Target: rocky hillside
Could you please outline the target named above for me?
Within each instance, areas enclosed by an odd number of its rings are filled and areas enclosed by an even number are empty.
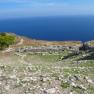
[[[72,49],[72,47],[76,48],[83,47],[83,43],[79,41],[75,41],[55,42],[44,41],[40,40],[28,39],[28,38],[12,34],[15,36],[16,40],[14,44],[12,44],[9,48],[2,51],[0,51],[0,94],[93,94],[94,92],[94,51],[92,50],[79,50],[79,52],[77,53],[76,54],[73,50],[66,50],[68,49],[57,51],[59,52],[52,51],[53,47],[59,48],[65,47],[71,49]],[[43,47],[41,51],[45,48],[49,49],[49,47],[51,47],[50,50],[51,52],[36,53],[30,53],[30,49],[33,49],[37,51],[38,52],[38,48],[40,50],[41,47]],[[30,48],[28,52],[26,51],[27,47],[31,47]],[[20,49],[18,48],[22,49],[19,51],[13,49]],[[24,49],[26,50],[22,51],[20,51]],[[85,42],[85,46],[87,46],[86,44]]]

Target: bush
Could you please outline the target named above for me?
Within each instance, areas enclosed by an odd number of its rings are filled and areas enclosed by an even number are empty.
[[[4,34],[0,34],[0,48],[1,50],[7,48],[5,47],[9,47],[9,45],[13,44],[15,41],[15,37],[13,35],[9,35],[2,33]]]

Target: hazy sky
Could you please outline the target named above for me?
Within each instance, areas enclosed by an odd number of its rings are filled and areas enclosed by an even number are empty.
[[[39,16],[51,16],[55,15],[53,16],[60,15],[93,15],[94,13],[94,0],[0,0],[0,19],[11,18],[24,17]]]

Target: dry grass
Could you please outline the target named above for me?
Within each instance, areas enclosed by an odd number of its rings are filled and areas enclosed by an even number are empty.
[[[16,36],[16,43],[19,43],[21,39],[25,40],[23,42],[23,44],[19,45],[19,46],[15,44],[16,45],[12,45],[12,47],[17,47],[30,46],[82,46],[82,42],[80,41],[44,41],[46,40],[42,41],[44,40],[39,40],[31,39],[24,37]]]

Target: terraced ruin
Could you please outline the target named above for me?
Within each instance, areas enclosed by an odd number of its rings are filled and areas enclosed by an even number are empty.
[[[11,47],[0,52],[0,94],[93,94],[94,92],[94,53],[93,49],[80,50],[80,47],[81,49],[83,45],[82,42],[69,42],[53,42],[43,41],[31,40],[27,38],[21,37],[20,36],[15,44],[10,46]],[[59,48],[59,52],[58,50]]]

